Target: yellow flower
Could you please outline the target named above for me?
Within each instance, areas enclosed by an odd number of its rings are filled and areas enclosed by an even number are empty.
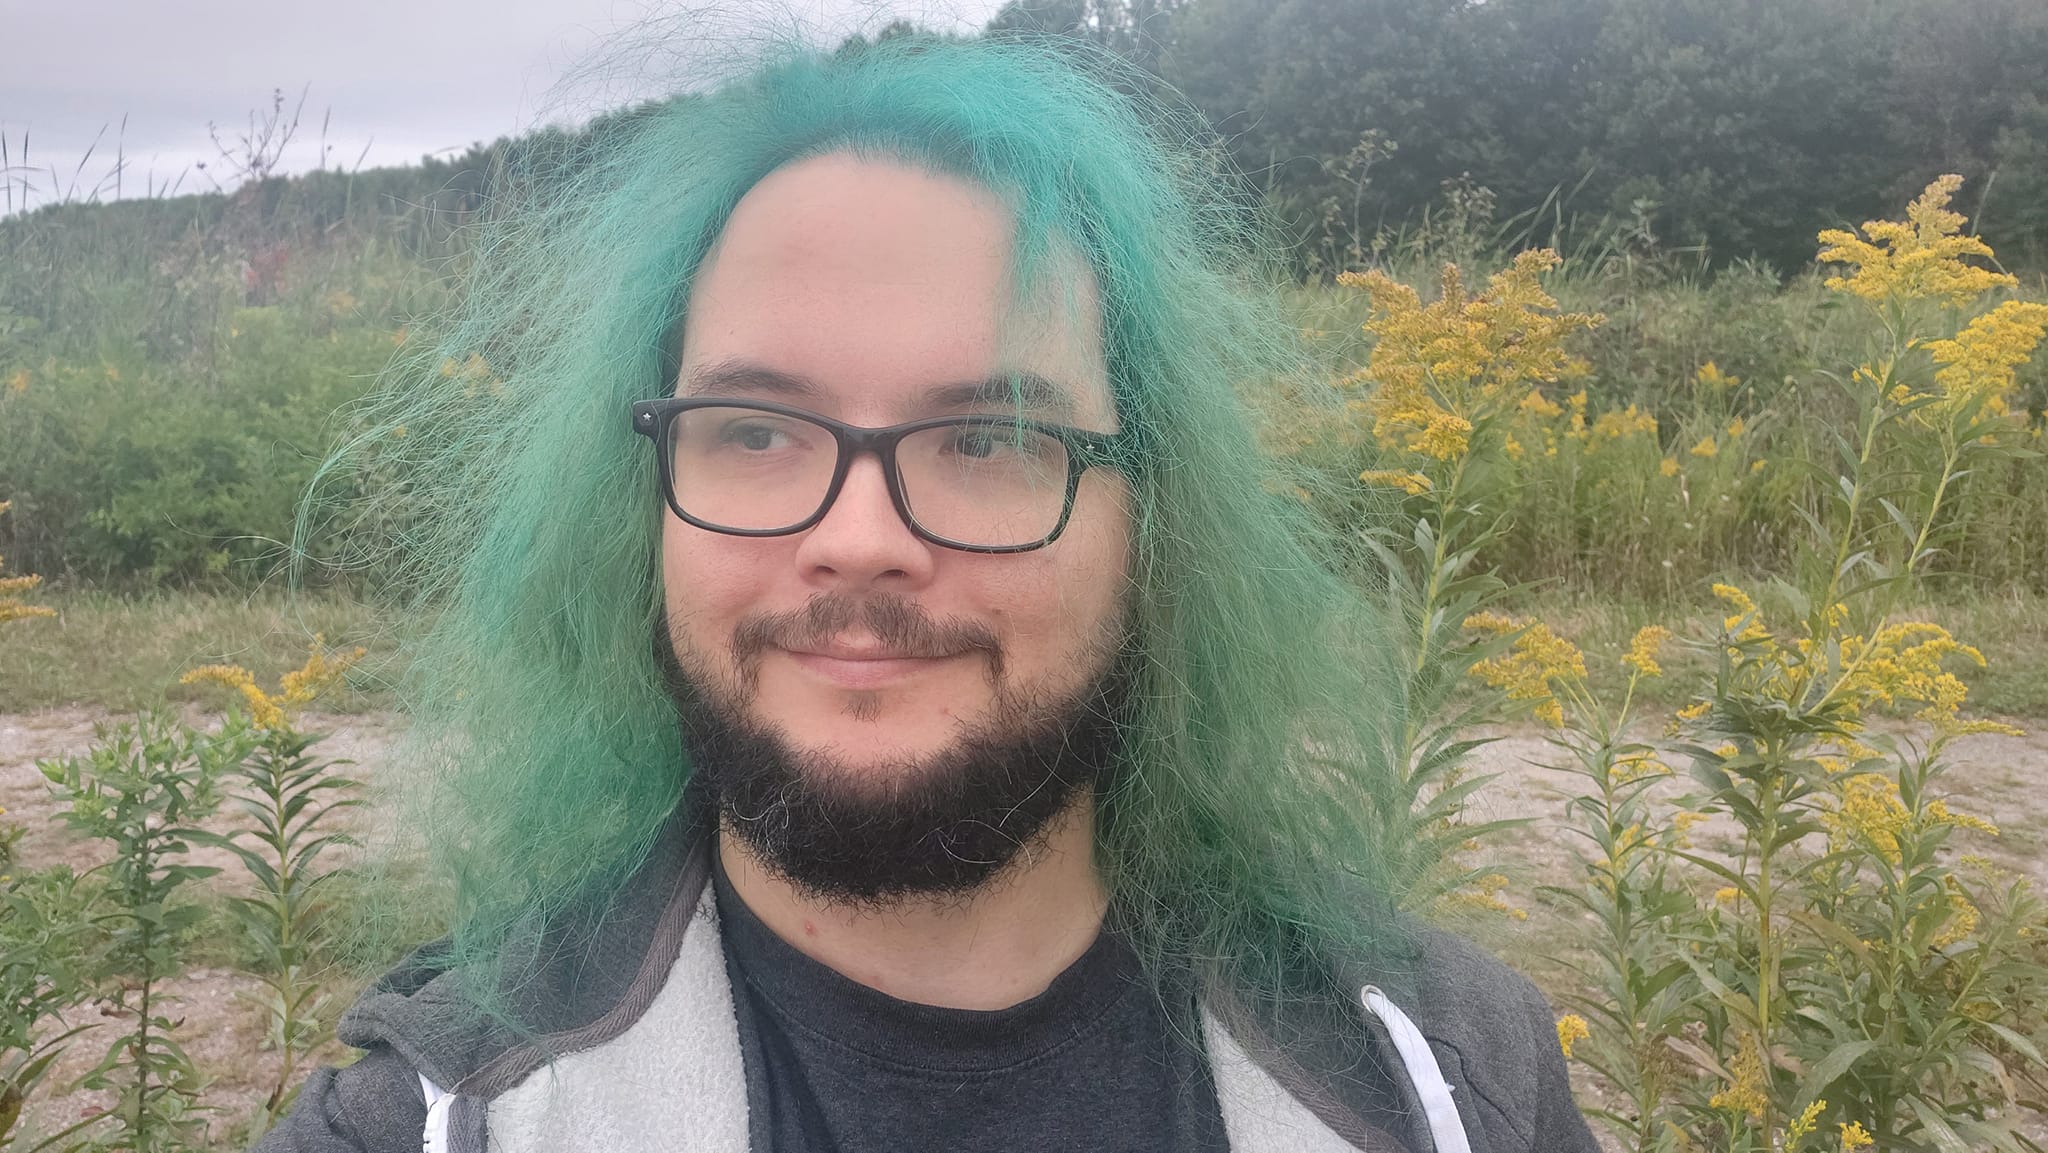
[[[1760,612],[1751,598],[1742,590],[1734,586],[1717,583],[1711,589],[1714,596],[1728,604],[1735,611],[1724,618],[1724,630],[1733,631],[1746,620],[1750,622],[1737,636],[1736,640],[1745,641],[1763,639],[1771,635],[1762,623]]]
[[[1359,479],[1368,484],[1398,488],[1410,495],[1421,495],[1431,490],[1433,484],[1427,476],[1418,472],[1399,470],[1368,470],[1359,474]]]
[[[1721,904],[1733,904],[1740,898],[1739,890],[1732,886],[1725,886],[1716,890],[1712,897],[1715,902]]]
[[[309,702],[324,688],[335,681],[367,651],[360,646],[331,660],[324,650],[324,635],[316,634],[307,659],[299,668],[283,675],[277,694],[268,693],[258,686],[249,670],[233,665],[209,665],[192,669],[181,677],[180,684],[214,683],[239,691],[250,707],[252,718],[259,727],[275,731],[288,726],[289,712]]]
[[[23,619],[55,617],[57,611],[47,606],[27,604],[19,598],[39,585],[42,578],[34,573],[11,577],[0,577],[0,625]],[[11,505],[11,501],[0,501],[0,514],[4,514]],[[4,558],[0,558],[0,571],[4,571]]]
[[[1469,293],[1455,264],[1443,267],[1438,299],[1425,306],[1416,290],[1378,271],[1340,274],[1339,283],[1369,292],[1373,312],[1363,328],[1376,339],[1366,369],[1357,377],[1377,385],[1369,403],[1375,439],[1383,445],[1446,461],[1467,454],[1476,423],[1522,405],[1538,412],[1545,403],[1533,387],[1584,372],[1584,362],[1563,350],[1566,333],[1598,322],[1594,316],[1556,312],[1557,302],[1541,290],[1538,278],[1560,262],[1555,251],[1527,250],[1488,280],[1488,286],[1476,296]]]
[[[1860,773],[1849,777],[1841,783],[1836,809],[1823,818],[1837,847],[1857,842],[1861,842],[1895,864],[1901,859],[1897,836],[1908,828],[1911,816],[1901,799],[1896,783],[1881,773]]]
[[[1662,670],[1656,659],[1662,645],[1672,638],[1671,630],[1662,626],[1652,625],[1639,629],[1632,639],[1629,651],[1622,659],[1623,664],[1646,676],[1656,677],[1662,675]]]
[[[1622,785],[1654,777],[1667,776],[1672,773],[1671,768],[1650,752],[1630,754],[1621,758],[1615,763],[1613,775],[1615,784]]]
[[[1788,1127],[1783,1148],[1794,1151],[1803,1140],[1814,1132],[1820,1115],[1827,1107],[1826,1099],[1816,1099],[1797,1118],[1793,1119]]]
[[[2017,367],[2028,362],[2044,335],[2048,335],[2048,304],[2026,301],[2009,301],[1974,319],[1952,339],[1927,342],[1924,346],[1939,367],[1934,378],[1941,397],[1941,408],[1952,413],[1981,399],[1990,413],[2001,416],[2006,410],[2006,393],[2014,386]]]
[[[1702,700],[1678,710],[1675,715],[1682,720],[1695,720],[1707,714],[1712,708],[1712,700]]]
[[[1740,382],[1739,378],[1724,374],[1717,366],[1715,362],[1710,360],[1700,367],[1695,373],[1695,382],[1697,386],[1717,391],[1736,387]]]
[[[1715,457],[1718,453],[1719,447],[1714,437],[1710,434],[1704,437],[1689,450],[1690,455],[1705,458]]]
[[[1556,1030],[1559,1045],[1565,1058],[1570,1059],[1576,1042],[1590,1037],[1590,1029],[1584,1018],[1576,1014],[1566,1014],[1556,1020]]]
[[[1770,1103],[1762,1090],[1763,1075],[1761,1058],[1756,1042],[1751,1038],[1743,1038],[1738,1043],[1738,1050],[1730,1065],[1731,1079],[1726,1088],[1712,1096],[1709,1101],[1710,1107],[1725,1109],[1760,1120]]]
[[[1556,683],[1583,679],[1587,672],[1582,653],[1571,643],[1555,635],[1547,625],[1488,612],[1469,615],[1463,623],[1465,628],[1500,635],[1520,630],[1509,652],[1474,663],[1468,674],[1495,688],[1504,690],[1509,701],[1534,701],[1534,715],[1555,727],[1564,723],[1563,711],[1555,695]]]
[[[1562,408],[1543,394],[1540,389],[1532,389],[1518,405],[1520,411],[1532,417],[1545,418],[1554,418],[1562,414]]]
[[[210,682],[239,691],[249,705],[252,717],[259,727],[270,729],[282,728],[286,720],[284,712],[273,698],[255,683],[252,674],[240,666],[228,665],[210,665],[193,668],[180,678],[180,683],[186,685]]]
[[[1664,477],[1675,477],[1680,471],[1680,463],[1673,457],[1667,456],[1662,458],[1659,465],[1659,472]]]
[[[1755,460],[1751,463],[1750,470],[1751,474],[1757,474],[1763,472],[1768,461],[1760,458]]]
[[[1942,949],[1962,941],[1975,931],[1980,921],[1980,912],[1955,879],[1949,876],[1945,881],[1946,896],[1950,909],[1950,915],[1940,931],[1929,943],[1933,949]]]
[[[1620,440],[1633,435],[1645,435],[1654,436],[1658,427],[1656,419],[1649,413],[1640,411],[1636,405],[1631,404],[1619,412],[1611,410],[1600,415],[1592,426],[1591,435],[1596,439]]]
[[[1957,235],[1966,218],[1946,208],[1963,179],[1957,174],[1940,175],[1907,209],[1907,221],[1869,221],[1862,226],[1866,240],[1844,230],[1825,230],[1817,238],[1826,247],[1817,255],[1818,262],[1848,264],[1856,270],[1850,277],[1829,277],[1825,287],[1873,301],[1932,299],[1953,307],[1962,305],[1992,288],[2017,284],[2015,277],[1965,264],[1964,256],[1991,257],[1991,249],[1976,237]]]
[[[1857,1121],[1840,1123],[1840,1145],[1841,1153],[1853,1153],[1857,1150],[1873,1146],[1875,1140]]]
[[[1841,660],[1848,672],[1835,690],[1859,708],[1875,703],[1891,706],[1914,702],[1923,706],[1915,716],[1942,726],[1959,723],[1957,713],[1967,695],[1967,685],[1943,667],[1950,656],[1961,656],[1982,668],[1986,662],[1979,649],[1957,642],[1945,628],[1930,622],[1904,622],[1882,628],[1874,638],[1844,637],[1841,643]]]

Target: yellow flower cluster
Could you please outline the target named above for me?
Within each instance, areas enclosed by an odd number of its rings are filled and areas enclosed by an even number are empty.
[[[1397,488],[1410,495],[1423,495],[1432,489],[1431,479],[1422,473],[1405,470],[1367,470],[1359,474],[1360,481],[1377,486]]]
[[[1740,378],[1723,373],[1714,361],[1709,360],[1695,372],[1695,383],[1698,387],[1717,392],[1732,389],[1740,384]]]
[[[27,604],[21,597],[36,588],[42,579],[39,575],[29,574],[10,577],[0,576],[0,626],[15,620],[39,617],[52,617],[56,615],[55,610],[47,606]],[[12,502],[0,502],[0,514],[4,514]],[[4,571],[4,558],[0,558],[0,571]]]
[[[1957,731],[1957,713],[1967,696],[1967,685],[1943,667],[1948,657],[1961,655],[1982,668],[1986,662],[1979,649],[1956,641],[1946,629],[1930,622],[1905,622],[1881,628],[1874,638],[1847,636],[1841,642],[1842,665],[1849,670],[1837,691],[1853,702],[1860,709],[1874,703],[1890,706],[1911,702],[1923,706],[1915,716],[1944,727],[1944,731]]]
[[[1796,1150],[1803,1141],[1815,1131],[1821,1113],[1825,1111],[1827,1104],[1826,1099],[1816,1099],[1796,1118],[1788,1125],[1784,1145],[1786,1150]]]
[[[1564,1057],[1568,1059],[1572,1057],[1575,1043],[1590,1037],[1590,1029],[1584,1018],[1576,1014],[1566,1014],[1556,1020],[1557,1039]]]
[[[1623,664],[1644,676],[1659,677],[1663,672],[1657,658],[1662,646],[1672,638],[1672,631],[1664,626],[1652,625],[1638,630],[1632,639],[1628,653],[1622,659]]]
[[[1761,614],[1753,600],[1741,588],[1716,582],[1711,589],[1714,596],[1730,606],[1735,611],[1724,618],[1724,631],[1734,631],[1740,626],[1741,630],[1736,637],[1739,642],[1764,639],[1771,635],[1762,622]]]
[[[1599,322],[1593,315],[1557,312],[1557,302],[1542,290],[1538,278],[1561,261],[1553,250],[1529,250],[1518,255],[1510,266],[1491,277],[1483,293],[1470,295],[1455,264],[1443,267],[1439,299],[1425,306],[1416,290],[1378,271],[1341,274],[1339,282],[1370,293],[1373,312],[1364,327],[1376,340],[1366,368],[1352,383],[1373,382],[1377,387],[1370,404],[1374,437],[1384,445],[1445,462],[1468,453],[1475,423],[1508,411],[1541,385],[1585,372],[1585,362],[1563,350],[1564,335]]]
[[[1946,895],[1950,910],[1949,917],[1930,944],[1933,949],[1943,949],[1960,942],[1976,930],[1980,921],[1980,912],[1953,876],[1944,878]]]
[[[316,634],[305,664],[283,676],[277,694],[268,693],[258,685],[248,670],[236,665],[211,665],[194,668],[181,677],[180,684],[213,683],[239,691],[251,710],[252,718],[259,727],[276,732],[288,726],[291,712],[308,703],[364,655],[366,651],[361,646],[332,658],[325,651],[324,635]]]
[[[1881,773],[1861,773],[1850,777],[1842,783],[1836,809],[1824,818],[1830,829],[1831,838],[1837,849],[1859,840],[1895,864],[1900,860],[1898,837],[1909,826],[1911,814],[1902,801],[1896,783]]]
[[[1963,178],[1951,173],[1939,177],[1907,208],[1907,221],[1869,221],[1862,226],[1865,239],[1843,230],[1823,230],[1817,238],[1825,246],[1816,259],[1821,262],[1847,264],[1856,269],[1849,277],[1831,277],[1825,282],[1828,289],[1850,293],[1871,301],[1929,299],[1959,307],[1992,288],[2017,284],[2016,278],[1965,263],[1964,257],[1989,257],[1992,251],[1978,237],[1957,235],[1966,218],[1946,208]]]
[[[1833,844],[1838,848],[1858,840],[1895,864],[1901,859],[1898,836],[1914,825],[1913,814],[1903,802],[1897,783],[1885,774],[1871,772],[1851,775],[1839,784],[1835,810],[1824,817]],[[1941,826],[1966,829],[1992,836],[1999,835],[1997,827],[1987,820],[1950,809],[1945,800],[1930,801],[1922,810],[1922,828]],[[1960,931],[1966,934],[1974,925],[1974,907],[1971,907],[1971,923]]]
[[[1709,1101],[1710,1107],[1728,1110],[1760,1120],[1770,1104],[1763,1090],[1763,1072],[1761,1058],[1756,1041],[1745,1036],[1738,1043],[1736,1053],[1729,1066],[1730,1080],[1726,1088],[1712,1096]]]
[[[1451,892],[1444,897],[1445,904],[1501,914],[1516,920],[1528,920],[1528,911],[1510,904],[1499,895],[1508,888],[1509,880],[1504,874],[1490,873],[1477,878],[1471,884],[1471,888]]]
[[[1853,1153],[1857,1150],[1874,1146],[1874,1139],[1859,1122],[1851,1121],[1840,1124],[1840,1153]]]
[[[1618,441],[1634,436],[1656,437],[1658,423],[1655,417],[1632,404],[1620,411],[1610,410],[1601,414],[1592,424],[1589,435],[1588,452],[1602,441]]]
[[[1463,625],[1467,629],[1499,636],[1518,633],[1507,653],[1474,663],[1469,674],[1494,688],[1504,690],[1509,701],[1535,701],[1534,715],[1553,726],[1561,726],[1565,719],[1554,688],[1557,683],[1582,679],[1588,674],[1583,655],[1577,647],[1555,634],[1544,624],[1484,611],[1465,618]]]
[[[1981,399],[1990,414],[2002,415],[2007,411],[2006,396],[2015,383],[2017,367],[2029,361],[2036,347],[2048,332],[2048,304],[2026,301],[2008,301],[1973,320],[1952,339],[1929,341],[1924,346],[1938,366],[1934,380],[1941,396],[1940,407],[1951,414]]]

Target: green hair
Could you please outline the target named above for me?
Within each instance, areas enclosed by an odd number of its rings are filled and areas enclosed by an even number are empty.
[[[437,346],[398,367],[355,445],[406,477],[407,520],[392,546],[431,621],[410,640],[404,694],[413,727],[402,756],[439,783],[424,812],[428,842],[455,895],[452,955],[487,972],[513,932],[624,883],[681,799],[689,771],[651,640],[663,625],[658,498],[648,448],[628,427],[628,402],[668,394],[692,277],[742,195],[784,164],[841,148],[903,156],[996,190],[1015,214],[1015,275],[1025,284],[1067,243],[1087,257],[1099,284],[1109,376],[1120,419],[1144,451],[1132,472],[1134,682],[1124,760],[1098,807],[1098,854],[1117,923],[1153,974],[1192,968],[1223,979],[1252,1003],[1337,995],[1324,977],[1331,957],[1386,953],[1403,884],[1384,848],[1407,814],[1388,753],[1401,697],[1369,599],[1334,569],[1346,550],[1297,498],[1304,480],[1260,452],[1239,388],[1305,371],[1297,334],[1279,309],[1257,208],[1188,115],[1121,82],[1112,65],[1027,40],[899,38],[838,55],[789,47],[728,84],[641,108],[589,136],[572,162],[531,178],[480,234],[464,303]]]

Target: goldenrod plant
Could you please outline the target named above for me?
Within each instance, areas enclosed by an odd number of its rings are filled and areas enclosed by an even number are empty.
[[[58,1148],[95,1122],[93,1117],[77,1119],[48,1132],[36,1132],[23,1126],[25,1107],[51,1077],[54,1066],[75,1038],[94,1026],[72,1012],[88,997],[92,982],[85,950],[89,927],[86,901],[68,867],[22,872],[11,857],[21,826],[8,826],[0,836],[0,938],[0,1148],[26,1153]]]
[[[1963,323],[1956,314],[2011,280],[1964,259],[1991,255],[1945,207],[1959,181],[1943,176],[1910,206],[1905,220],[1822,234],[1822,260],[1851,266],[1827,283],[1874,309],[1884,338],[1867,361],[1839,379],[1859,415],[1828,504],[1809,512],[1811,558],[1805,580],[1772,582],[1764,602],[1734,583],[1713,586],[1726,609],[1713,633],[1680,641],[1710,658],[1711,678],[1674,718],[1660,747],[1632,740],[1624,730],[1638,679],[1658,674],[1667,630],[1646,629],[1626,658],[1630,686],[1619,709],[1605,710],[1580,675],[1547,679],[1572,770],[1593,786],[1568,809],[1591,849],[1580,857],[1583,884],[1566,895],[1598,923],[1579,1014],[1560,1026],[1560,1043],[1618,1093],[1618,1106],[1596,1112],[1637,1149],[2032,1149],[2014,1127],[2017,1113],[2048,1091],[2048,1066],[2032,1037],[2048,987],[2047,916],[2025,881],[1968,852],[1968,839],[1997,836],[1993,824],[1952,807],[1939,788],[1953,741],[2011,727],[1962,715],[1968,687],[1955,670],[1985,659],[1938,624],[1900,616],[1906,593],[1943,546],[1955,482],[1983,459],[2009,452],[2023,431],[2007,400],[2015,375],[2048,329],[2048,307],[2008,301]],[[1734,844],[1713,852],[1689,843],[1688,830],[1704,813],[1733,824]],[[1688,764],[1695,791],[1680,802],[1656,795],[1668,761]],[[1904,733],[1871,722],[1902,710],[1913,723]]]
[[[294,722],[298,711],[365,654],[361,648],[331,655],[317,635],[304,665],[284,675],[276,693],[264,691],[245,668],[224,665],[206,666],[187,672],[182,683],[210,682],[236,689],[250,712],[256,743],[247,757],[228,770],[235,783],[234,800],[249,823],[227,835],[202,837],[236,854],[254,883],[254,896],[232,898],[230,906],[258,951],[266,994],[263,1000],[268,1019],[267,1045],[280,1055],[278,1075],[264,1101],[256,1132],[266,1131],[289,1109],[300,1083],[300,1060],[325,1040],[331,1029],[330,1002],[313,967],[322,887],[334,873],[319,869],[319,857],[333,847],[355,844],[349,836],[323,827],[335,811],[361,804],[358,782],[333,771],[350,762],[317,759],[308,752],[323,736],[302,731]],[[242,723],[231,708],[229,726]]]
[[[1468,774],[1465,759],[1485,741],[1468,739],[1466,731],[1487,710],[1456,695],[1465,672],[1523,668],[1548,634],[1518,627],[1469,629],[1466,622],[1496,620],[1487,610],[1507,589],[1475,560],[1502,529],[1494,509],[1513,461],[1512,420],[1524,405],[1547,402],[1541,389],[1582,375],[1586,366],[1563,346],[1567,334],[1600,323],[1598,316],[1561,312],[1540,281],[1559,261],[1555,252],[1532,249],[1473,293],[1454,264],[1443,266],[1437,299],[1425,304],[1415,290],[1378,271],[1342,274],[1340,284],[1369,293],[1372,312],[1363,327],[1374,339],[1368,362],[1337,386],[1354,396],[1347,404],[1370,435],[1358,437],[1378,457],[1357,478],[1366,486],[1400,494],[1404,515],[1363,529],[1403,628],[1400,653],[1405,695],[1393,761],[1404,768],[1405,802],[1414,827],[1401,831],[1406,870],[1415,880],[1412,900],[1501,908],[1495,874],[1484,865],[1464,865],[1459,850],[1508,822],[1469,823],[1463,816],[1466,801],[1488,778]]]
[[[213,734],[196,732],[164,712],[149,712],[130,722],[96,728],[94,743],[84,756],[37,762],[65,805],[61,819],[78,833],[107,845],[112,857],[91,872],[105,877],[95,921],[106,936],[107,983],[100,996],[125,1029],[78,1085],[117,1093],[116,1105],[90,1133],[96,1146],[145,1153],[167,1153],[192,1147],[204,1131],[204,1117],[198,1098],[204,1082],[176,1038],[162,985],[179,970],[187,933],[204,914],[198,905],[177,900],[188,883],[215,875],[219,869],[185,862],[199,822],[219,806],[219,779],[248,754],[254,739],[246,726],[232,721]]]
[[[39,574],[9,576],[0,575],[0,626],[19,620],[38,617],[51,617],[56,615],[55,610],[47,606],[28,603],[24,597],[42,582]],[[0,501],[0,514],[4,514],[11,505],[11,501]],[[0,573],[4,573],[4,558],[0,558]]]

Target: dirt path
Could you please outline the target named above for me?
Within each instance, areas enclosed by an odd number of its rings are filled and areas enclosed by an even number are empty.
[[[1538,767],[1562,755],[1533,728],[1505,729],[1477,754],[1477,771],[1499,775],[1477,796],[1474,817],[1529,817],[1531,823],[1505,837],[1496,854],[1511,874],[1507,897],[1532,909],[1530,920],[1503,931],[1504,942],[1534,959],[1554,950],[1560,914],[1536,907],[1532,897],[1539,885],[1571,883],[1573,842],[1563,823],[1564,800],[1577,778]],[[1970,848],[2048,888],[2048,725],[2024,726],[2037,731],[2021,737],[1979,736],[1956,747],[1946,786],[1956,808],[1992,820],[2002,829],[1998,838],[1973,837]],[[262,988],[249,976],[223,968],[194,968],[171,983],[185,1048],[213,1081],[205,1100],[218,1111],[215,1134],[222,1141],[240,1138],[234,1126],[254,1109],[276,1074],[276,1054],[262,1050],[264,1013],[246,998]],[[98,847],[71,834],[57,819],[57,807],[35,762],[84,752],[105,715],[85,709],[61,709],[27,714],[0,714],[0,808],[28,830],[17,848],[22,868],[64,863],[80,871],[99,863]],[[372,802],[349,814],[343,826],[374,845],[380,830],[378,797],[390,783],[386,756],[401,722],[392,713],[357,716],[306,716],[305,728],[331,734],[316,750],[323,756],[355,761],[348,773],[365,782]],[[108,1104],[104,1095],[81,1093],[46,1099],[31,1113],[43,1122],[60,1124]],[[1706,849],[1731,848],[1734,826],[1722,817],[1696,828],[1693,838]],[[58,1076],[67,1079],[85,1071],[101,1045],[75,1044]],[[225,852],[202,849],[194,863],[234,865]],[[1541,980],[1557,976],[1532,959],[1526,966]]]

